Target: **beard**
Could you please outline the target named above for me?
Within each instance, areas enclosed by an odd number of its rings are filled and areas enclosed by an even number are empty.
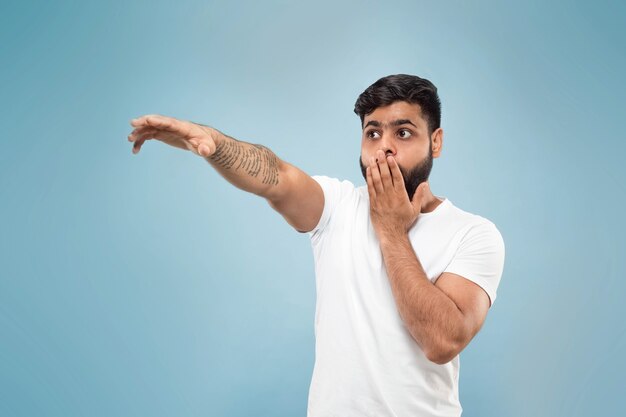
[[[427,181],[431,172],[433,163],[432,152],[432,145],[429,148],[429,154],[424,159],[411,169],[408,171],[399,165],[400,170],[403,178],[406,191],[410,200],[412,200],[417,187],[423,182]],[[359,164],[364,178],[367,183],[366,174],[366,166],[363,165],[361,155],[359,157]]]

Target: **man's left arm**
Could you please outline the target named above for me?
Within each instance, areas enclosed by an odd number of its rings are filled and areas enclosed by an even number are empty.
[[[405,188],[403,177],[395,158],[386,155],[380,149],[375,157],[371,157],[366,170],[366,178],[370,200],[370,218],[380,242],[383,257],[398,310],[410,333],[429,359],[435,363],[442,364],[449,362],[466,346],[482,326],[490,306],[489,296],[482,288],[461,276],[450,272],[444,272],[437,280],[435,285],[430,282],[408,238],[408,231],[415,222],[421,211],[423,201],[428,186],[427,182],[420,184],[410,201]]]
[[[442,273],[434,285],[428,278],[414,250],[406,233],[379,235],[380,244],[391,287],[400,315],[412,336],[431,361],[440,364],[447,363],[460,353],[480,329],[486,317],[490,304],[489,296],[481,287],[459,275],[447,272]]]

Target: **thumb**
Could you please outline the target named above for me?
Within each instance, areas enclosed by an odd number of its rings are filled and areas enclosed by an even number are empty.
[[[412,199],[412,203],[415,208],[418,212],[418,213],[422,211],[421,210],[422,202],[424,198],[429,186],[427,182],[423,182],[417,187]]]
[[[198,147],[198,152],[201,156],[206,157],[210,155],[211,153],[209,146],[203,143],[201,143]]]

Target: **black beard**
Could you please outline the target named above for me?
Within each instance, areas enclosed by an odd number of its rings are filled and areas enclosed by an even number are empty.
[[[402,174],[409,200],[412,200],[416,189],[421,183],[427,181],[431,172],[433,163],[432,152],[432,147],[429,147],[429,153],[425,159],[419,163],[413,168],[407,172],[404,168],[400,166],[400,170]],[[363,165],[361,155],[359,158],[359,163],[363,177],[367,183],[366,174],[366,166]]]

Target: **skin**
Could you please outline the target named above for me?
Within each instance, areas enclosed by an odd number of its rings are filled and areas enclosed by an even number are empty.
[[[403,171],[407,172],[426,160],[430,149],[432,149],[432,159],[440,156],[443,143],[443,131],[440,127],[429,135],[428,123],[422,116],[419,105],[402,101],[398,101],[386,106],[378,108],[364,117],[361,147],[361,162],[362,166],[370,165],[372,158],[384,159],[385,155],[391,155]],[[425,197],[425,212],[433,211],[442,201],[428,191]],[[392,122],[408,121],[400,125],[392,126]]]
[[[443,142],[443,130],[439,128],[430,132],[419,106],[405,102],[395,102],[388,106],[380,107],[364,118],[360,163],[366,167],[366,178],[370,200],[370,217],[378,238],[398,310],[410,333],[431,361],[442,364],[452,360],[469,342],[481,328],[490,305],[489,297],[478,285],[456,274],[442,273],[433,285],[428,279],[408,238],[408,231],[421,213],[434,211],[442,201],[433,195],[427,181],[420,184],[410,200],[401,171],[408,173],[427,159],[430,150],[434,159],[440,156]],[[286,194],[294,201],[311,201],[313,188],[307,188],[306,181],[313,187],[320,187],[304,173],[295,175],[293,180],[285,182],[280,160],[266,147],[236,140],[208,126],[160,115],[152,114],[133,119],[130,124],[135,128],[127,138],[133,145],[133,153],[137,154],[146,140],[156,139],[172,146],[191,151],[205,159],[229,181],[240,188],[275,201]],[[302,217],[303,207],[294,204],[294,217]],[[407,121],[397,126],[393,122],[399,120]],[[316,202],[323,207],[323,198]],[[304,195],[297,194],[298,190],[304,190]],[[377,122],[380,126],[373,126],[370,122]]]
[[[279,169],[280,161],[274,153],[264,146],[237,140],[209,126],[156,114],[149,114],[131,120],[131,125],[135,128],[128,136],[128,140],[133,143],[132,153],[137,155],[145,141],[155,139],[175,147],[190,151],[206,160],[226,179],[239,188],[258,195],[270,198],[279,192]]]
[[[429,133],[427,120],[422,116],[419,105],[400,101],[377,109],[364,118],[361,161],[366,167],[366,179],[370,202],[370,217],[381,246],[383,257],[398,310],[410,333],[429,359],[438,364],[447,363],[459,354],[481,328],[490,305],[489,297],[481,287],[459,275],[445,272],[440,275],[434,285],[428,278],[408,238],[408,232],[422,212],[433,212],[442,201],[433,195],[427,180],[418,186],[412,199],[409,199],[400,167],[413,168],[427,157],[431,145],[433,158],[440,157],[443,141],[443,130],[439,128]],[[399,120],[408,122],[394,125]],[[380,126],[371,126],[372,121]]]

